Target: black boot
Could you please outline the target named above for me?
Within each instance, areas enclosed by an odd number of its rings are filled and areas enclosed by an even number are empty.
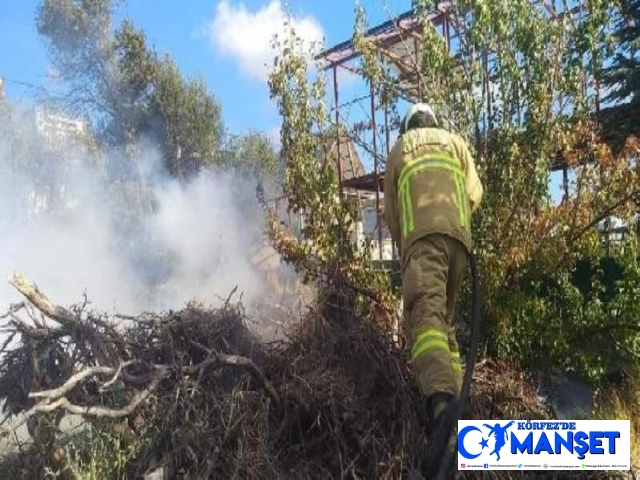
[[[452,460],[457,452],[457,422],[455,417],[458,403],[456,398],[449,394],[439,392],[430,397],[427,407],[427,449],[423,464],[423,475],[428,479],[435,479],[439,471],[445,453],[449,453],[449,460]],[[445,478],[451,478],[450,474]]]
[[[430,397],[427,403],[427,435],[430,436],[436,432],[440,427],[444,419],[444,413],[449,410],[454,398],[454,396],[450,394],[441,392],[437,392]]]

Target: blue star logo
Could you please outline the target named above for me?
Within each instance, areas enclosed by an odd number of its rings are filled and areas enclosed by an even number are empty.
[[[472,426],[467,426],[460,431],[458,435],[458,451],[461,456],[468,459],[474,459],[480,456],[485,447],[488,447],[488,441],[492,434],[495,440],[495,446],[493,451],[490,455],[496,454],[497,458],[497,461],[500,461],[500,450],[508,442],[507,430],[515,424],[515,421],[510,421],[509,423],[503,426],[497,423],[493,426],[487,424],[483,424],[484,427],[489,429],[488,437],[486,440],[478,427]],[[476,431],[481,433],[482,441],[478,443],[482,448],[481,453],[473,454],[466,450],[464,443],[465,436],[472,431]]]

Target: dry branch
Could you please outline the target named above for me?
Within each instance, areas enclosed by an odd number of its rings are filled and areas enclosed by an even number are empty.
[[[22,276],[18,274],[14,274],[9,282],[38,309],[50,318],[65,326],[72,326],[78,323],[78,318],[65,308],[55,305],[43,294],[41,293],[36,285],[29,282]]]
[[[121,370],[121,366],[117,370],[111,367],[101,366],[95,366],[77,373],[71,377],[61,386],[55,389],[29,393],[29,398],[44,398],[50,400],[57,399],[65,395],[72,390],[83,380],[88,377],[96,375],[117,375]]]
[[[192,374],[197,373],[206,368],[213,365],[224,366],[243,369],[249,371],[271,398],[277,406],[281,405],[280,397],[271,383],[267,379],[262,370],[253,362],[248,358],[236,355],[215,354],[199,364],[186,369],[185,371]]]
[[[113,375],[112,378],[101,386],[100,389],[101,392],[105,391],[113,385],[121,375],[122,371],[130,365],[134,363],[133,361],[128,361],[121,364]]]
[[[582,236],[602,221],[614,214],[615,211],[626,203],[636,198],[640,198],[640,190],[635,190],[623,197],[623,198],[608,206],[601,212],[590,222],[571,237],[569,243],[572,244],[576,242]]]
[[[291,478],[332,478],[348,476],[363,478],[410,478],[417,470],[425,443],[421,397],[411,383],[408,360],[391,339],[356,307],[359,294],[378,304],[367,289],[345,285],[338,271],[327,280],[315,308],[287,332],[287,341],[260,345],[246,326],[244,310],[227,302],[221,310],[206,310],[193,307],[177,312],[133,318],[114,338],[114,330],[102,319],[57,307],[25,280],[15,282],[31,303],[61,325],[53,331],[23,324],[15,333],[24,340],[13,350],[0,353],[0,393],[13,417],[13,426],[0,427],[0,438],[9,434],[19,426],[53,412],[66,412],[90,419],[125,419],[135,444],[144,446],[131,461],[133,477],[140,476],[160,457],[179,478]],[[521,378],[503,365],[487,362],[478,367],[471,412],[475,417],[534,418],[544,416],[532,388],[525,388]],[[91,428],[111,428],[113,422],[91,421]],[[34,331],[43,331],[43,336],[33,337]]]
[[[59,410],[65,410],[69,413],[89,417],[98,417],[119,418],[131,415],[142,402],[146,400],[157,387],[162,379],[168,374],[169,369],[163,369],[158,371],[147,388],[137,393],[129,404],[124,407],[119,409],[115,409],[98,406],[84,406],[73,404],[65,397],[60,397],[53,401],[48,398],[37,404],[19,416],[18,418],[11,426],[0,429],[0,438],[4,438],[15,431],[32,417],[40,413],[50,413]]]

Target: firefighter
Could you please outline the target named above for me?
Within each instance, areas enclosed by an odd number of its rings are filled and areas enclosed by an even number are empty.
[[[461,137],[440,127],[432,108],[426,104],[415,104],[408,111],[401,126],[400,135],[388,156],[384,183],[385,221],[398,248],[402,269],[402,288],[406,335],[409,341],[413,374],[427,405],[427,434],[432,447],[438,442],[447,442],[442,447],[456,449],[456,437],[444,438],[443,421],[445,414],[451,412],[460,394],[463,374],[454,322],[456,298],[465,273],[472,242],[470,227],[471,215],[479,206],[483,193],[471,153]],[[439,459],[429,458],[429,450],[437,451],[428,447],[425,467],[433,477]]]

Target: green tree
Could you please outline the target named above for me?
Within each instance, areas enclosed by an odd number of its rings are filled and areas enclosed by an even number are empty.
[[[270,215],[269,232],[279,252],[309,279],[322,279],[339,269],[347,282],[359,292],[360,305],[366,314],[374,314],[372,299],[376,305],[392,312],[397,304],[386,275],[375,268],[371,261],[369,248],[362,249],[350,239],[357,212],[354,205],[341,198],[337,176],[325,148],[331,131],[330,119],[324,102],[326,79],[321,75],[310,81],[311,72],[310,52],[305,49],[289,23],[284,30],[284,35],[273,42],[277,53],[269,79],[271,98],[275,100],[282,118],[281,134],[282,156],[285,168],[284,191],[288,201],[288,208],[295,213],[302,213],[305,219],[304,238],[299,240],[281,229],[275,215]],[[390,329],[391,323],[384,320],[382,326]],[[379,320],[380,316],[374,315],[373,320]]]
[[[474,221],[475,250],[481,266],[485,324],[484,333],[490,353],[544,368],[571,366],[597,380],[622,364],[628,373],[638,354],[638,331],[626,327],[618,307],[603,307],[603,292],[584,299],[568,278],[578,258],[594,258],[596,265],[601,255],[601,236],[596,226],[613,214],[631,224],[640,194],[640,179],[634,170],[631,144],[616,154],[604,143],[590,117],[595,104],[595,83],[615,46],[611,45],[609,23],[614,11],[608,1],[594,0],[580,4],[580,9],[557,12],[529,0],[499,1],[476,0],[451,2],[460,47],[454,56],[447,51],[445,40],[429,17],[437,2],[429,0],[415,0],[414,11],[424,27],[418,71],[426,101],[433,103],[451,129],[467,137],[472,145],[486,190],[482,206]],[[375,47],[363,34],[367,19],[359,8],[354,39],[358,50],[362,53],[365,76],[377,90],[393,89],[396,79],[385,74]],[[636,279],[638,249],[631,233],[614,254],[626,271],[609,305],[627,304],[629,289],[624,287]],[[552,161],[562,159],[571,167],[579,165],[569,197],[559,206],[551,204],[549,190]],[[594,274],[593,283],[601,282],[603,276]]]
[[[615,51],[607,66],[602,73],[602,83],[606,92],[604,100],[614,105],[609,105],[601,111],[599,119],[608,142],[618,150],[624,147],[630,136],[640,137],[640,0],[619,0],[614,4],[617,5],[613,35]]]
[[[184,80],[174,60],[166,54],[162,61],[157,64],[157,74],[153,84],[153,94],[154,118],[160,122],[163,139],[164,153],[169,171],[176,176],[182,176],[199,170],[202,166],[220,163],[223,129],[220,105],[208,94],[204,79]]]
[[[640,0],[619,0],[620,8],[616,19],[614,35],[617,41],[617,51],[609,68],[605,71],[604,84],[612,89],[607,99],[615,101],[624,101],[629,99],[633,102],[640,102]]]
[[[612,215],[631,223],[640,194],[640,182],[632,160],[633,144],[616,153],[603,140],[591,114],[595,104],[595,83],[612,49],[608,27],[613,10],[607,1],[591,0],[578,9],[561,13],[531,0],[500,1],[451,1],[451,12],[459,29],[455,36],[459,50],[453,56],[430,17],[439,2],[420,0],[414,2],[415,15],[423,25],[417,67],[425,100],[436,106],[445,124],[470,140],[486,190],[482,206],[474,221],[476,252],[479,261],[484,302],[485,338],[489,353],[532,365],[541,358],[549,368],[572,366],[596,380],[611,372],[612,364],[631,366],[639,354],[637,330],[620,327],[618,308],[600,308],[604,297],[599,293],[584,299],[567,277],[579,258],[601,258],[602,238],[597,226]],[[369,260],[345,246],[344,234],[352,217],[342,201],[337,203],[334,180],[311,159],[319,150],[318,139],[332,130],[324,108],[324,77],[308,82],[305,60],[300,58],[296,42],[284,42],[269,85],[283,115],[282,144],[287,167],[286,188],[290,203],[308,217],[307,241],[299,248],[276,234],[276,238],[296,263],[306,265],[309,259],[345,258],[344,265],[366,265]],[[364,76],[385,102],[393,105],[398,81],[380,61],[379,49],[364,34],[367,22],[364,11],[358,7],[353,41],[361,56]],[[627,304],[628,284],[634,282],[638,251],[633,232],[612,251],[625,271],[609,305]],[[576,168],[569,195],[561,205],[552,204],[549,190],[552,164],[557,158]],[[388,285],[372,275],[365,280],[385,299]],[[614,362],[597,351],[617,357]],[[609,337],[598,334],[603,331],[613,332]],[[597,346],[584,347],[597,339]],[[594,274],[593,283],[602,280]],[[352,278],[362,281],[364,274]]]
[[[105,145],[130,146],[143,135],[161,143],[168,171],[178,176],[187,176],[219,161],[219,153],[223,135],[223,127],[219,103],[207,90],[202,79],[185,79],[170,56],[160,58],[147,44],[145,33],[126,20],[116,27],[113,22],[116,0],[43,0],[39,7],[36,22],[38,31],[47,41],[53,64],[68,87],[64,96],[59,99],[64,106],[75,113],[85,115],[92,119],[99,136]]]
[[[256,131],[238,135],[229,135],[225,149],[224,160],[224,165],[254,176],[262,181],[272,183],[278,180],[281,168],[280,157],[272,142],[266,134]]]

